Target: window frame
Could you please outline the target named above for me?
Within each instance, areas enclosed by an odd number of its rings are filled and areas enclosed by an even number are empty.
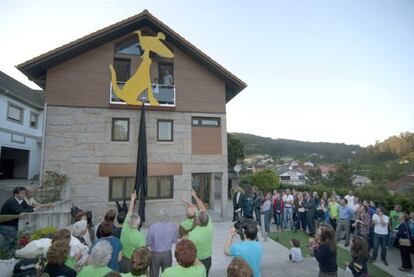
[[[29,127],[33,128],[34,129],[38,129],[39,118],[39,114],[32,111],[30,111],[29,122]],[[32,115],[35,116],[36,120],[35,122],[35,126],[31,126],[31,119]]]
[[[173,142],[174,140],[174,121],[170,119],[157,119],[157,142]],[[159,123],[161,122],[167,122],[171,123],[171,139],[169,140],[160,139],[160,127]]]
[[[147,199],[149,200],[168,199],[173,199],[174,197],[174,176],[172,175],[164,175],[162,176],[148,176],[148,178],[157,178],[156,185],[157,183],[157,195],[154,197],[149,197],[147,192]],[[160,196],[161,192],[161,178],[163,177],[169,177],[170,179],[170,195],[168,196]],[[148,180],[147,183],[148,185]]]
[[[191,122],[192,126],[196,127],[200,127],[215,128],[221,127],[221,118],[219,117],[205,117],[195,116],[191,118]],[[206,125],[202,124],[203,119],[204,120],[214,120],[218,122],[218,125]],[[196,120],[199,122],[196,124],[194,124],[194,120]]]
[[[117,118],[112,118],[111,127],[111,142],[129,142],[130,138],[130,122],[129,118],[121,118],[115,117]],[[118,120],[123,120],[128,122],[127,126],[127,139],[125,140],[118,140],[114,139],[114,122]]]
[[[129,199],[130,196],[128,195],[127,197],[126,193],[126,189],[127,179],[131,178],[135,179],[135,177],[131,176],[112,176],[114,177],[109,177],[109,190],[108,201],[112,201],[112,202],[116,201],[120,201]],[[112,181],[115,179],[122,179],[122,194],[124,198],[113,198],[112,195],[113,190],[113,186]]]
[[[135,179],[135,177],[131,176],[111,176],[113,177],[109,177],[109,190],[108,201],[112,202],[117,201],[121,201],[129,198],[129,195],[126,195],[127,183],[127,179],[131,178]],[[174,176],[172,175],[166,175],[164,176],[148,176],[148,178],[156,178],[157,191],[157,195],[154,197],[150,197],[147,195],[146,199],[149,200],[171,199],[175,198],[174,197]],[[122,195],[126,198],[114,198],[112,197],[113,189],[113,183],[112,183],[114,179],[122,179]],[[169,177],[170,181],[170,188],[169,195],[167,196],[160,196],[161,192],[161,178],[164,177]],[[148,181],[147,179],[147,183],[148,185]]]
[[[8,102],[7,111],[7,112],[6,116],[8,121],[19,124],[23,125],[24,121],[24,116],[25,108],[16,104],[12,103],[13,102]],[[20,114],[21,120],[17,120],[13,118],[9,117],[10,106],[11,107],[13,107],[19,110],[20,110]]]

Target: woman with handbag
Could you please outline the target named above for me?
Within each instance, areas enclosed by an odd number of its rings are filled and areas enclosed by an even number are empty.
[[[402,213],[399,217],[399,221],[401,222],[397,228],[398,231],[397,236],[398,241],[400,246],[400,250],[402,265],[399,269],[399,270],[403,271],[407,271],[412,269],[412,266],[410,254],[410,248],[413,242],[412,239],[412,235],[410,231],[410,229],[408,225],[408,216],[406,213]]]

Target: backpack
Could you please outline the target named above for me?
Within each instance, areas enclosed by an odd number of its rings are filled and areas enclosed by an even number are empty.
[[[46,259],[44,258],[25,258],[16,263],[14,267],[12,277],[36,277],[38,276],[38,272],[42,272],[44,267],[45,267]]]

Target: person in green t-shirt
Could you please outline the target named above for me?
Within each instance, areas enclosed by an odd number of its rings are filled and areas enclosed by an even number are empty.
[[[335,197],[333,197],[329,199],[328,206],[330,220],[330,224],[335,231],[339,214],[339,205]]]
[[[204,264],[206,271],[207,277],[211,266],[211,262],[213,235],[213,225],[212,220],[207,213],[205,206],[194,190],[192,190],[191,194],[195,201],[199,210],[199,215],[195,218],[197,225],[188,235],[188,239],[194,242],[197,250],[197,258],[200,262]]]
[[[124,277],[144,277],[148,276],[149,267],[151,263],[151,251],[146,247],[140,247],[134,251],[131,257],[132,266],[131,267],[131,271],[128,273],[122,273],[121,276]]]
[[[186,207],[186,219],[182,220],[180,224],[178,230],[178,234],[180,238],[184,236],[187,236],[189,232],[195,228],[197,223],[194,219],[198,215],[199,211],[198,212],[197,206],[189,202],[187,202],[182,196],[181,201]]]
[[[144,234],[137,230],[140,223],[140,217],[136,214],[132,214],[134,207],[136,196],[135,190],[131,195],[130,203],[126,217],[122,228],[120,240],[122,245],[122,259],[120,263],[120,272],[125,273],[130,272],[131,268],[131,257],[135,249],[146,245],[146,240]]]
[[[402,213],[401,209],[401,205],[398,204],[394,206],[394,210],[391,211],[389,215],[389,225],[391,229],[390,236],[389,236],[387,245],[390,250],[394,245],[395,243],[396,234],[398,233],[398,231],[397,229],[400,222],[399,218]]]
[[[177,266],[170,267],[164,270],[161,277],[206,277],[206,271],[205,267],[201,262],[196,259],[197,255],[197,251],[196,246],[191,240],[185,238],[179,242],[176,246],[175,252],[175,256],[178,264]]]
[[[87,277],[91,276],[98,277],[102,277],[113,270],[107,266],[111,258],[112,254],[112,247],[108,241],[102,240],[97,243],[92,249],[88,259],[89,259],[88,265],[82,268],[82,270],[78,273],[77,277]]]

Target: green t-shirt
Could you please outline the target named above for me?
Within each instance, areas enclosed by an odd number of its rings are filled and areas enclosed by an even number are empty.
[[[124,277],[146,277],[148,276],[144,274],[142,275],[137,276],[130,274],[132,273],[121,273],[121,276]]]
[[[186,268],[183,267],[179,265],[176,266],[167,268],[162,274],[162,277],[206,277],[206,270],[204,266],[205,265],[194,265],[190,267]]]
[[[146,246],[146,241],[145,237],[141,232],[136,229],[132,228],[131,229],[129,225],[130,217],[132,215],[128,215],[125,220],[123,225],[122,228],[120,239],[122,246],[122,255],[127,258],[130,259],[134,251],[138,248],[144,246]]]
[[[189,239],[195,244],[197,251],[197,258],[200,260],[206,259],[212,255],[212,251],[213,231],[213,225],[211,217],[209,217],[209,221],[207,225],[203,227],[199,226],[196,227],[189,233],[188,238]]]
[[[187,231],[190,230],[192,228],[194,220],[189,218],[188,218],[184,220],[179,224]]]
[[[75,270],[76,270],[76,267],[77,263],[75,258],[70,256],[69,255],[65,261],[64,265],[65,265]]]
[[[390,213],[389,217],[390,219],[392,230],[396,229],[400,223],[399,219],[399,215],[400,216],[402,212],[398,212],[394,210],[393,209]]]
[[[90,276],[97,277],[102,277],[113,270],[106,266],[102,267],[94,267],[90,265],[87,266],[82,268],[82,270],[78,273],[77,277],[92,277]]]
[[[339,215],[339,211],[338,210],[339,204],[337,202],[333,202],[332,204],[332,202],[328,204],[329,212],[330,217],[334,219],[337,219]]]

